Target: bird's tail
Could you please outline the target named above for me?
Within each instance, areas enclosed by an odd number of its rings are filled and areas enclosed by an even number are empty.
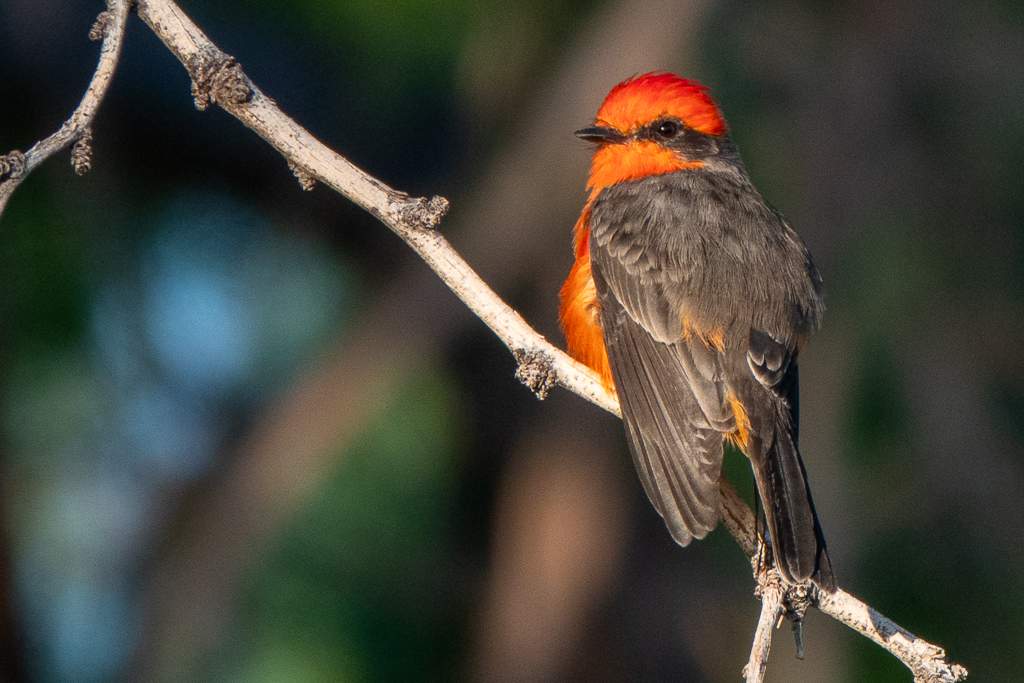
[[[803,462],[788,423],[788,416],[779,411],[772,432],[762,443],[762,457],[752,459],[759,494],[764,507],[771,538],[776,567],[787,580],[798,582],[809,579],[824,591],[835,592],[836,585],[824,538],[814,505]]]

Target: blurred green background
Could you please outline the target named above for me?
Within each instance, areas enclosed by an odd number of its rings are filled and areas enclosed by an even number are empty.
[[[17,189],[0,227],[0,681],[62,681],[739,681],[758,611],[746,561],[723,529],[684,550],[675,546],[638,486],[617,421],[562,391],[541,403],[515,381],[513,358],[386,228],[324,187],[305,194],[280,157],[223,111],[193,109],[187,73],[136,16],[132,15],[120,67],[95,125],[93,171],[79,179],[61,154]],[[1024,657],[1024,182],[1024,5],[1014,0],[853,2],[689,0],[373,0],[188,0],[181,6],[282,108],[329,145],[395,188],[453,201],[442,230],[483,276],[534,325],[558,344],[557,291],[571,264],[570,229],[583,202],[589,148],[571,133],[591,120],[606,91],[629,74],[660,69],[698,78],[713,88],[756,185],[804,237],[825,279],[829,308],[824,325],[802,354],[802,448],[840,585],[966,665],[976,680],[1013,680]],[[86,37],[100,1],[5,0],[0,6],[0,150],[23,149],[55,130],[78,103],[99,53]],[[813,612],[805,626],[806,661],[796,662],[791,638],[780,630],[769,668],[769,681],[911,681],[903,665],[853,632]],[[752,492],[749,466],[733,454],[725,467],[741,491]]]

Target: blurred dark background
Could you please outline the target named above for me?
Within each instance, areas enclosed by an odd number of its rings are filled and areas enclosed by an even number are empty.
[[[95,126],[93,171],[79,179],[63,153],[34,173],[14,194],[0,231],[0,681],[61,681],[739,681],[759,609],[746,560],[722,528],[685,550],[676,547],[642,494],[616,420],[561,390],[541,403],[514,380],[511,355],[384,226],[325,188],[303,193],[280,156],[224,112],[194,110],[186,71],[134,15],[119,69]],[[779,1],[645,0],[184,0],[182,7],[281,107],[322,140],[393,187],[453,201],[442,230],[489,283],[550,339],[562,343],[556,320],[557,291],[571,264],[570,230],[584,201],[589,149],[571,133],[591,120],[607,90],[630,74],[659,69],[698,78],[713,88],[756,185],[805,238],[827,283],[828,316],[802,356],[802,449],[841,585],[967,666],[976,680],[1013,680],[1024,661],[1024,183],[1024,5],[1014,0]],[[54,131],[77,105],[99,54],[86,35],[102,4],[92,0],[4,0],[0,7],[0,150],[24,149]],[[805,628],[806,661],[795,661],[793,639],[780,630],[769,668],[770,681],[911,681],[911,674],[885,652],[822,615],[810,613]],[[748,466],[734,454],[725,466],[742,493],[753,491]]]

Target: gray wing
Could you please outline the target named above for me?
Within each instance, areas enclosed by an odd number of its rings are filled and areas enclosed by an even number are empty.
[[[674,262],[672,250],[659,241],[651,222],[668,217],[645,215],[594,226],[590,243],[592,271],[599,299],[604,340],[625,423],[630,450],[646,492],[677,542],[684,546],[694,538],[703,538],[720,521],[719,482],[723,453],[722,433],[735,430],[735,418],[727,407],[726,392],[718,355],[698,339],[685,339],[682,319],[678,314],[679,300],[674,301],[693,272]]]
[[[668,344],[657,341],[625,311],[597,275],[595,281],[598,285],[605,342],[635,465],[648,496],[678,543],[685,546],[694,538],[703,538],[720,520],[719,480],[723,455],[722,432],[735,429],[735,417],[723,411],[724,391],[713,354],[701,342]]]

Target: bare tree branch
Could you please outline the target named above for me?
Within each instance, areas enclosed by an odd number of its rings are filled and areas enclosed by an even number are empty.
[[[821,611],[861,633],[897,657],[913,672],[915,683],[933,683],[962,681],[966,679],[968,672],[965,667],[948,661],[944,650],[913,635],[867,605],[840,589],[834,594],[819,593],[816,604]]]
[[[74,143],[71,158],[73,168],[80,176],[91,168],[92,122],[105,95],[119,61],[128,12],[131,4],[129,0],[107,0],[107,10],[99,14],[89,33],[90,40],[102,40],[99,61],[93,76],[79,105],[58,131],[35,144],[25,153],[14,150],[0,157],[0,216],[2,216],[10,197],[26,176],[52,155]]]
[[[608,411],[619,415],[617,399],[603,388],[595,374],[546,341],[488,287],[436,229],[449,204],[443,197],[411,198],[368,175],[316,139],[286,115],[250,81],[234,58],[220,51],[171,0],[138,0],[139,15],[191,73],[194,102],[200,110],[216,103],[260,135],[283,155],[304,188],[309,190],[318,179],[373,214],[404,239],[513,352],[520,366],[516,375],[542,399],[553,386],[565,387]],[[842,590],[832,594],[779,582],[776,571],[760,571],[758,534],[754,514],[723,476],[720,488],[724,524],[754,564],[763,608],[750,660],[744,672],[749,681],[762,681],[773,628],[785,613],[799,618],[810,601],[827,614],[865,635],[900,659],[921,683],[957,682],[968,676],[965,667],[947,662],[943,649],[917,638]],[[127,0],[109,0],[108,11],[102,14],[90,35],[105,37],[98,68],[80,106],[60,130],[25,153],[13,152],[0,158],[0,202],[0,211],[19,182],[45,159],[74,140],[77,146],[73,158],[77,173],[88,171],[90,126],[117,62],[128,6]]]
[[[547,342],[493,292],[435,228],[449,206],[446,198],[412,198],[369,176],[318,140],[288,117],[247,78],[233,57],[220,51],[175,4],[158,0],[139,2],[139,15],[189,70],[193,80],[192,92],[199,109],[214,101],[274,146],[285,158],[305,188],[313,178],[323,182],[379,218],[414,249],[477,316],[481,318],[514,353],[519,363],[518,377],[542,398],[556,383],[575,392],[608,411],[618,414],[618,401],[604,390],[596,375]]]

